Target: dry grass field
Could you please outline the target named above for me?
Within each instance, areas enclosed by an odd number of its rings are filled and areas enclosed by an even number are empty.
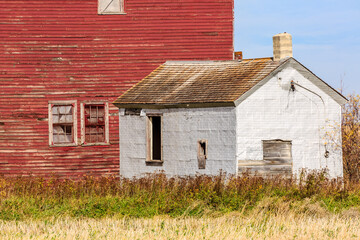
[[[261,212],[250,216],[244,216],[239,213],[232,213],[217,217],[209,217],[197,218],[193,217],[175,218],[171,218],[164,216],[158,216],[150,219],[122,218],[85,219],[59,218],[55,220],[0,221],[0,239],[359,239],[360,235],[360,222],[358,217],[353,217],[336,215],[326,216],[295,215],[290,213],[274,214],[268,214],[265,212]]]
[[[283,201],[277,202],[274,209],[273,198],[262,200],[257,207],[248,213],[240,212],[233,212],[225,214],[213,213],[200,217],[191,217],[187,216],[172,218],[168,216],[157,216],[150,218],[116,217],[107,217],[98,219],[62,217],[44,220],[4,221],[0,221],[0,239],[360,239],[360,212],[356,209],[349,209],[336,214],[327,211],[316,203],[307,200],[300,205],[294,207],[299,211],[290,208],[289,203]]]
[[[96,178],[88,177],[76,180],[29,178],[0,178],[0,239],[210,239],[360,239],[360,183],[326,178],[323,172],[309,174],[297,180],[279,177],[269,178],[246,176],[237,177],[217,176],[200,176],[181,178],[166,178],[163,174],[151,175],[138,179]]]

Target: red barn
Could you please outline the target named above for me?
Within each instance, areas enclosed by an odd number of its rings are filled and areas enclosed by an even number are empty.
[[[56,175],[66,177],[74,177],[84,174],[104,175],[119,174],[119,141],[117,108],[111,104],[122,93],[167,60],[228,60],[233,58],[233,0],[38,0],[0,0],[0,175]]]

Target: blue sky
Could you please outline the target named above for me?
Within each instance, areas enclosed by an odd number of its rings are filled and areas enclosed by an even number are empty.
[[[340,89],[341,85],[341,80],[343,80],[342,88],[345,95],[352,93],[360,94],[360,0],[348,0],[338,1],[332,0],[276,0],[272,1],[266,0],[255,0],[249,1],[235,0],[235,32],[234,43],[235,51],[243,51],[244,58],[268,57],[272,55],[272,36],[278,33],[285,32],[291,33],[293,38],[293,49],[294,57],[317,75],[336,89]]]

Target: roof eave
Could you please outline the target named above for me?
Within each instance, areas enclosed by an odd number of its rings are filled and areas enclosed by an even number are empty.
[[[291,63],[295,63],[294,62],[300,66],[308,72],[315,78],[317,79],[330,89],[333,94],[329,94],[329,92],[326,94],[328,94],[337,102],[341,105],[345,104],[348,100],[344,95],[335,89],[326,82],[319,77],[301,63],[294,58],[292,58],[293,62]],[[326,91],[319,86],[317,86],[321,89],[326,92]],[[298,68],[297,70],[300,72],[301,72]]]
[[[121,108],[130,109],[128,108],[147,109],[159,109],[180,108],[203,108],[222,107],[235,107],[235,103],[233,102],[219,102],[199,103],[188,103],[168,104],[157,104],[137,103],[123,103],[113,102],[114,105],[120,109]]]

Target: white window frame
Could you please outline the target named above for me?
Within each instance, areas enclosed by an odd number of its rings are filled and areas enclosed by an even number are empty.
[[[108,145],[110,144],[109,137],[109,106],[108,101],[84,101],[80,103],[81,113],[81,144],[85,146],[102,145]],[[98,105],[104,104],[104,111],[105,131],[105,142],[87,143],[86,144],[85,138],[86,134],[85,133],[85,105],[93,105],[91,104]]]
[[[124,9],[124,1],[126,0],[98,0],[98,15],[110,15],[125,14]],[[119,3],[120,8],[119,11],[109,12],[105,12],[106,10],[107,9],[103,10],[101,8],[101,4],[102,6],[101,2],[104,1],[109,1],[109,3],[112,1],[118,1]]]
[[[77,144],[77,101],[75,100],[72,100],[68,101],[49,101],[48,104],[48,113],[49,133],[49,146],[53,147],[70,146],[76,146]],[[73,142],[71,143],[54,143],[53,140],[53,122],[52,107],[55,105],[72,105],[73,107]]]

